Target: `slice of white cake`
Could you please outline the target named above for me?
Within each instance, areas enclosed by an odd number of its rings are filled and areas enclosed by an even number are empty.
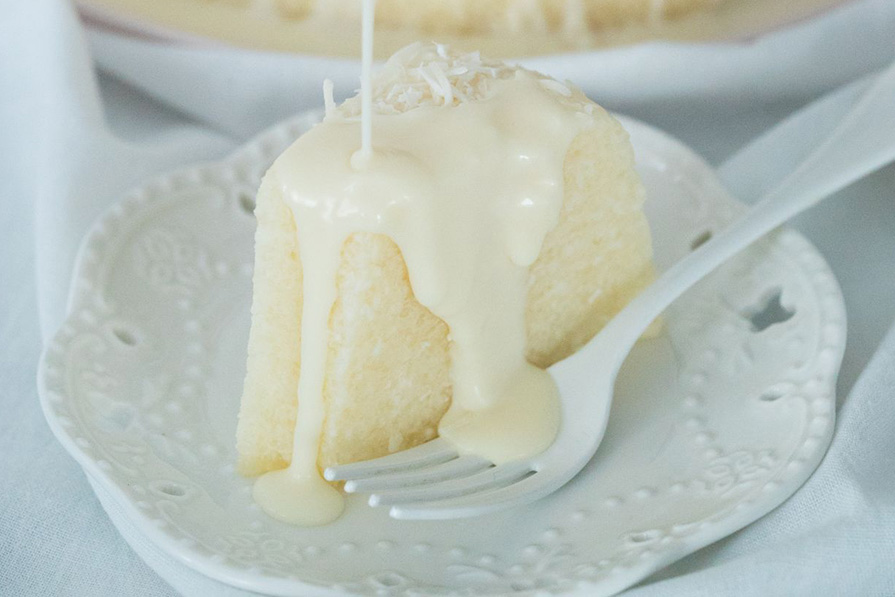
[[[375,111],[379,114],[403,114],[425,106],[459,107],[474,102],[488,102],[497,81],[511,79],[521,72],[536,79],[555,102],[586,116],[588,126],[568,145],[562,169],[563,201],[557,225],[545,237],[537,260],[530,267],[525,317],[528,361],[543,368],[572,353],[590,338],[641,289],[653,279],[650,232],[642,210],[644,192],[634,168],[633,152],[626,133],[615,119],[576,90],[543,76],[483,60],[476,54],[454,54],[437,45],[417,45],[395,55],[377,76],[373,86]],[[357,231],[343,243],[338,271],[336,297],[330,316],[323,391],[324,419],[317,461],[319,467],[372,458],[414,446],[433,437],[452,397],[450,336],[448,326],[415,299],[402,253],[389,236]],[[283,192],[288,160],[279,159],[268,171],[258,195],[253,306],[247,370],[237,433],[240,472],[251,476],[286,467],[291,460],[298,402],[302,332],[302,264],[316,255],[300,255],[297,226]],[[338,108],[330,107],[328,119],[350,120],[358,116],[361,105],[356,97]]]

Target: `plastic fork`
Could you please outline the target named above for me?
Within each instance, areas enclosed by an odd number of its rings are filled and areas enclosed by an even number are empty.
[[[370,506],[388,506],[392,517],[400,519],[447,519],[479,515],[530,502],[554,492],[575,476],[593,457],[605,434],[615,380],[625,358],[645,329],[673,301],[724,262],[794,216],[895,159],[895,63],[885,70],[833,131],[790,175],[763,197],[744,216],[666,271],[659,279],[629,303],[605,328],[578,352],[548,369],[559,386],[562,402],[562,424],[555,442],[545,451],[532,459],[497,465],[475,455],[461,454],[449,441],[439,438],[412,449],[373,460],[329,468],[323,474],[328,481],[345,480],[345,491],[369,493]]]

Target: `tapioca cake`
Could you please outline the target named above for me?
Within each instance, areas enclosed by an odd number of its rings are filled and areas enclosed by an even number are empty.
[[[635,170],[633,152],[627,133],[615,118],[570,85],[470,54],[455,54],[441,46],[416,45],[395,55],[373,79],[373,107],[376,114],[401,114],[436,104],[450,111],[471,102],[488,102],[498,81],[514,78],[522,71],[536,78],[550,98],[588,116],[588,125],[568,144],[562,164],[562,204],[557,223],[545,236],[539,253],[529,268],[525,308],[526,358],[542,369],[569,355],[585,343],[636,294],[654,279],[650,231],[643,212],[644,190]],[[354,232],[343,243],[336,278],[336,295],[329,317],[323,393],[324,418],[317,461],[319,468],[381,456],[417,445],[436,436],[439,422],[452,400],[450,329],[415,297],[402,251],[390,237],[378,233]],[[288,466],[292,457],[301,370],[303,267],[316,257],[299,253],[301,234],[284,192],[289,162],[281,158],[268,170],[257,196],[252,316],[246,375],[237,433],[240,472],[253,476]],[[353,119],[361,112],[358,97],[337,107],[330,104],[327,119]]]

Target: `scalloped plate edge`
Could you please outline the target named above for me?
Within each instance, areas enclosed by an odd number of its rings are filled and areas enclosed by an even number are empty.
[[[101,489],[119,508],[128,521],[158,548],[194,570],[210,578],[244,590],[281,596],[304,595],[338,595],[342,593],[300,581],[258,575],[252,576],[225,566],[213,558],[199,554],[152,524],[92,458],[79,446],[52,409],[52,402],[70,398],[47,388],[48,372],[54,358],[63,353],[61,346],[78,323],[73,318],[80,301],[78,286],[87,276],[87,261],[85,257],[91,244],[119,220],[127,210],[143,204],[136,192],[131,192],[121,201],[109,207],[86,234],[79,249],[69,297],[68,317],[40,356],[37,384],[41,406],[49,427],[59,441],[85,471],[94,490]],[[718,521],[705,521],[698,531],[682,540],[679,550],[667,551],[640,565],[628,568],[625,572],[595,583],[582,579],[570,595],[592,596],[596,594],[610,595],[630,587],[674,562],[741,529],[767,514],[785,501],[806,482],[825,456],[834,432],[836,415],[834,410],[823,436],[818,438],[818,447],[800,462],[798,469],[775,487],[775,491],[765,493],[747,508],[738,508]],[[290,132],[296,132],[319,120],[321,111],[311,110],[268,129],[219,162],[198,164],[144,181],[137,189],[172,179],[183,173],[203,168],[221,168],[233,163],[248,152],[264,146],[268,139]],[[714,178],[713,170],[692,150],[666,133],[631,118],[622,117],[625,126],[637,127],[657,139]],[[846,315],[841,290],[826,260],[820,266],[834,283],[830,293],[837,299],[830,307],[846,326]],[[835,370],[825,384],[824,391],[834,396],[835,385],[845,348],[844,340],[838,343],[834,357]],[[785,228],[784,233],[794,237],[820,257],[814,245],[798,232]]]

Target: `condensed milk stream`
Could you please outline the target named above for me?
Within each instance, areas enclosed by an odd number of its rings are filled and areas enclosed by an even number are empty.
[[[452,404],[439,426],[439,434],[456,445],[461,452],[478,454],[498,464],[536,455],[552,444],[559,426],[559,397],[551,376],[525,361],[525,309],[529,278],[528,267],[538,258],[545,235],[557,224],[563,202],[563,164],[571,141],[594,121],[589,111],[567,98],[572,93],[559,83],[527,71],[483,67],[483,76],[489,77],[487,96],[473,99],[455,97],[441,67],[419,64],[421,75],[431,86],[432,100],[403,111],[392,109],[374,110],[371,79],[373,0],[364,0],[364,66],[361,119],[334,109],[329,86],[325,121],[302,136],[279,159],[268,175],[280,189],[295,218],[303,276],[303,297],[298,409],[291,466],[261,476],[254,485],[254,499],[268,514],[280,520],[306,526],[324,524],[337,518],[343,510],[343,495],[322,479],[316,463],[325,413],[323,394],[330,314],[336,299],[336,275],[344,242],[356,231],[388,235],[401,250],[416,299],[449,325],[451,346]],[[429,52],[435,63],[446,54],[441,46],[408,48],[405,52]]]

